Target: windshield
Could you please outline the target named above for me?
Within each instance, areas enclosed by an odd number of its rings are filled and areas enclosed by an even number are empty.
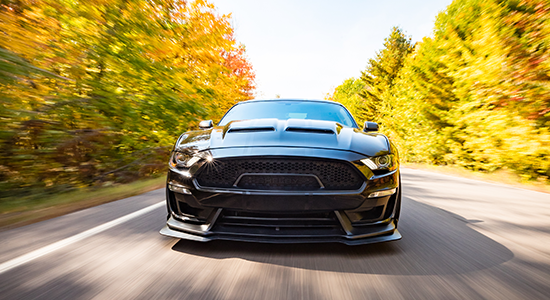
[[[263,101],[242,103],[235,106],[228,111],[219,123],[221,127],[232,121],[239,120],[274,118],[281,120],[298,119],[333,121],[337,122],[347,127],[358,127],[349,112],[341,105],[334,103],[307,101],[274,101]]]

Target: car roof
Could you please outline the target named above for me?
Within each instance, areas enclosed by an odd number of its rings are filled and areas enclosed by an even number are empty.
[[[238,102],[236,105],[254,102],[273,102],[275,101],[280,102],[284,101],[289,102],[287,101],[307,102],[315,102],[326,103],[335,104],[343,106],[341,103],[334,101],[329,100],[309,99],[300,99],[290,98],[286,99],[280,98],[277,98],[273,99],[255,99]]]

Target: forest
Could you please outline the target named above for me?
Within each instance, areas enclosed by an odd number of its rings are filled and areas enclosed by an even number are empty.
[[[524,180],[549,181],[550,173],[550,2],[543,0],[456,0],[437,16],[432,35],[414,43],[402,28],[394,27],[381,49],[369,60],[365,69],[357,78],[350,78],[337,87],[327,98],[346,104],[361,123],[368,120],[379,122],[382,131],[398,145],[402,161],[438,165],[451,165],[488,173],[500,170],[514,172]]]
[[[255,87],[253,68],[247,60],[244,46],[237,43],[228,16],[218,14],[213,6],[205,1],[92,0],[86,1],[56,0],[1,0],[0,5],[0,108],[0,197],[63,192],[89,186],[98,186],[128,182],[165,173],[167,156],[176,138],[183,132],[195,127],[204,118],[216,118],[234,103],[251,98]]]
[[[203,119],[216,119],[234,103],[254,97],[255,73],[246,55],[245,47],[236,41],[229,16],[219,14],[213,5],[204,0],[91,0],[82,2],[67,0],[0,0],[0,181],[0,198],[63,192],[91,186],[103,186],[163,175],[166,169],[166,159],[174,141],[181,133],[193,128]],[[383,131],[399,146],[402,162],[452,165],[483,172],[510,170],[526,180],[550,181],[550,4],[547,0],[456,0],[437,16],[432,35],[414,43],[403,28],[395,27],[359,76],[343,81],[328,98],[345,104],[359,121],[377,121]]]

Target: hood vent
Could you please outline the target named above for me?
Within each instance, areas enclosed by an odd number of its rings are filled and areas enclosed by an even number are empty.
[[[330,129],[326,129],[308,128],[289,127],[286,130],[286,131],[293,132],[312,133],[325,134],[334,134],[334,131]]]
[[[228,133],[239,132],[245,133],[248,132],[264,132],[275,131],[275,128],[273,127],[253,127],[251,128],[233,128],[229,129]]]

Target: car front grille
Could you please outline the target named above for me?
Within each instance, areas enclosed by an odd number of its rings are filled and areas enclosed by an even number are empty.
[[[330,160],[287,158],[241,158],[239,159],[220,159],[204,166],[197,176],[197,181],[202,187],[239,188],[257,190],[300,190],[305,191],[318,190],[323,188],[327,190],[352,190],[359,189],[363,183],[363,179],[354,166],[345,162]]]
[[[259,190],[316,190],[322,187],[315,176],[287,175],[257,174],[249,174],[241,177],[237,184],[239,188]]]
[[[344,234],[341,225],[333,212],[284,214],[266,213],[254,213],[228,210],[224,210],[216,221],[213,231],[221,233],[244,234],[279,236],[313,236],[321,234],[324,235],[340,235]]]

